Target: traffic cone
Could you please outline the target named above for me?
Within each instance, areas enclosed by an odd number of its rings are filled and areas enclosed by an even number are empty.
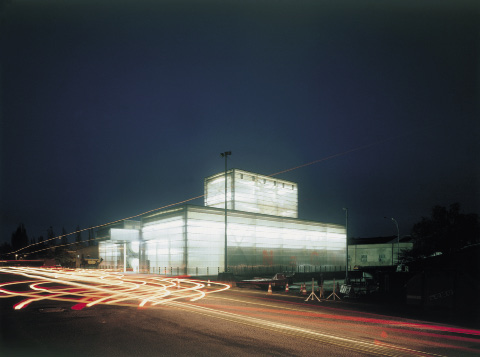
[[[289,292],[289,287],[288,282],[286,285],[285,292]]]
[[[306,286],[307,285],[303,284],[302,295],[306,295],[307,293]]]
[[[270,283],[268,289],[268,294],[271,295],[272,293],[272,288]]]
[[[210,287],[211,286],[210,281],[210,280],[209,278],[207,286]]]

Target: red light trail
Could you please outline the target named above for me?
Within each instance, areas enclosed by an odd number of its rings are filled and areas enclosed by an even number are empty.
[[[24,276],[27,280],[8,282],[0,284],[0,298],[16,297],[20,296],[26,298],[15,305],[14,309],[19,310],[37,301],[48,300],[65,301],[74,303],[72,309],[76,310],[99,304],[134,306],[142,308],[151,307],[177,300],[195,301],[203,298],[208,294],[216,293],[230,288],[228,284],[216,283],[208,284],[204,281],[181,278],[169,278],[158,276],[127,275],[116,272],[93,270],[57,270],[38,268],[16,267],[0,268],[0,272]],[[26,284],[29,289],[24,289]]]

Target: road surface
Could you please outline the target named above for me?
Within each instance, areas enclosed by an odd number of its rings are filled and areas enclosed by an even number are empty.
[[[22,272],[5,269],[0,274],[1,333],[0,346],[1,354],[7,356],[228,356],[258,355],[273,356],[366,356],[370,355],[393,356],[478,356],[480,352],[480,330],[472,328],[388,316],[357,311],[342,301],[307,301],[296,293],[273,292],[270,296],[266,291],[231,288],[221,284],[168,278],[156,276],[111,273],[99,271],[57,271],[37,269]]]

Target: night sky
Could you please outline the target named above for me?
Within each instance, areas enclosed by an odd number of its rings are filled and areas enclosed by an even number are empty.
[[[319,160],[320,161],[276,176],[299,183],[299,218],[345,224],[344,206],[349,210],[349,237],[397,235],[395,225],[383,216],[396,218],[402,235],[409,234],[413,223],[430,214],[431,207],[459,202],[464,213],[480,213],[479,109],[480,29],[479,1],[247,1],[167,1],[13,0],[0,2],[1,80],[0,242],[8,241],[20,222],[24,223],[30,238],[45,235],[49,225],[60,235],[63,226],[68,232],[128,217],[203,194],[203,178],[225,169],[220,153],[230,149],[229,166],[268,175]],[[203,206],[203,198],[190,202]]]

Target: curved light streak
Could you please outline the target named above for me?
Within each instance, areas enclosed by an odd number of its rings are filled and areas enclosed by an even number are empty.
[[[13,281],[0,284],[0,298],[22,297],[26,299],[14,305],[14,309],[19,310],[34,302],[45,300],[52,300],[70,302],[74,303],[72,309],[80,309],[84,307],[89,307],[99,304],[103,304],[142,307],[140,308],[152,307],[176,300],[183,300],[196,301],[212,293],[223,291],[230,288],[228,284],[216,283],[211,283],[211,287],[206,287],[205,281],[188,279],[170,278],[158,276],[126,275],[113,272],[94,270],[56,270],[41,268],[17,267],[0,268],[1,273],[13,274],[28,278],[28,280]]]

